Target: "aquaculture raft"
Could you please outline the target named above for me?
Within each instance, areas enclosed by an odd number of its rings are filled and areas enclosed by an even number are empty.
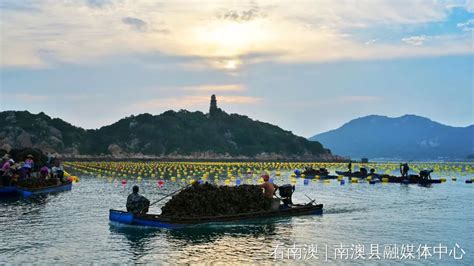
[[[207,217],[167,217],[159,215],[147,214],[135,214],[118,210],[109,210],[109,217],[110,221],[128,225],[143,226],[162,228],[176,229],[199,225],[210,224],[221,224],[236,223],[264,219],[286,217],[306,215],[321,215],[323,211],[323,204],[315,204],[310,203],[303,205],[293,205],[293,207],[287,207],[283,205],[279,210],[271,211],[266,211],[219,216]]]

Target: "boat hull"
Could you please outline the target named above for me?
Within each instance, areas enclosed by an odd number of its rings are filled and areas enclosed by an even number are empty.
[[[4,187],[0,187],[0,197],[8,197],[17,195],[17,191],[16,187],[12,186],[8,186]]]
[[[127,212],[116,210],[109,210],[109,220],[113,222],[130,225],[172,229],[179,229],[198,225],[213,224],[225,224],[273,218],[307,215],[321,215],[323,211],[323,204],[318,205],[306,205],[275,211],[269,211],[256,213],[252,213],[228,216],[194,218],[179,218],[163,217],[159,215],[146,214],[144,215],[136,215]]]
[[[36,195],[40,195],[45,194],[54,193],[66,191],[70,191],[72,188],[72,183],[65,183],[67,184],[62,184],[57,186],[45,187],[47,188],[31,189],[18,187],[16,188],[17,194],[18,194],[23,197],[28,197]]]

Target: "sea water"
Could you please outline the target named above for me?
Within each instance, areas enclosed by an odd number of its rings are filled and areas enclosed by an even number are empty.
[[[293,202],[307,202],[310,198],[324,205],[324,214],[319,216],[305,216],[227,225],[202,226],[183,230],[156,229],[143,227],[138,228],[110,223],[108,217],[109,209],[124,209],[127,196],[134,184],[140,185],[141,193],[153,201],[161,197],[159,193],[171,192],[181,186],[177,183],[167,181],[163,187],[157,186],[156,179],[143,179],[122,185],[119,179],[105,179],[85,175],[79,176],[80,182],[74,184],[72,191],[26,199],[0,200],[0,263],[155,263],[159,264],[192,263],[253,263],[346,264],[413,264],[474,265],[474,186],[464,182],[474,176],[462,176],[456,172],[447,176],[458,176],[457,182],[448,178],[446,183],[423,187],[416,185],[386,184],[379,183],[372,185],[365,182],[341,185],[336,179],[326,183],[319,181],[312,181],[305,183],[303,179],[297,179]],[[281,177],[274,178],[277,184],[289,183],[290,172],[283,172]],[[150,213],[159,213],[163,202],[150,208]]]

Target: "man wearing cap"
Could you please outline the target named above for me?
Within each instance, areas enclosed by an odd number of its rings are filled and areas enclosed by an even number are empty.
[[[150,206],[150,201],[146,198],[143,196],[138,194],[139,188],[137,185],[133,186],[133,193],[128,196],[126,206],[128,212],[131,212],[135,214],[144,214],[148,212],[149,204]]]

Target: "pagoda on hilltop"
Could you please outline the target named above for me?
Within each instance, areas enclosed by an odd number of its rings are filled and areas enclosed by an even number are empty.
[[[211,97],[209,113],[209,117],[213,117],[217,114],[221,112],[221,108],[220,110],[217,106],[217,100],[215,95],[212,95]]]

